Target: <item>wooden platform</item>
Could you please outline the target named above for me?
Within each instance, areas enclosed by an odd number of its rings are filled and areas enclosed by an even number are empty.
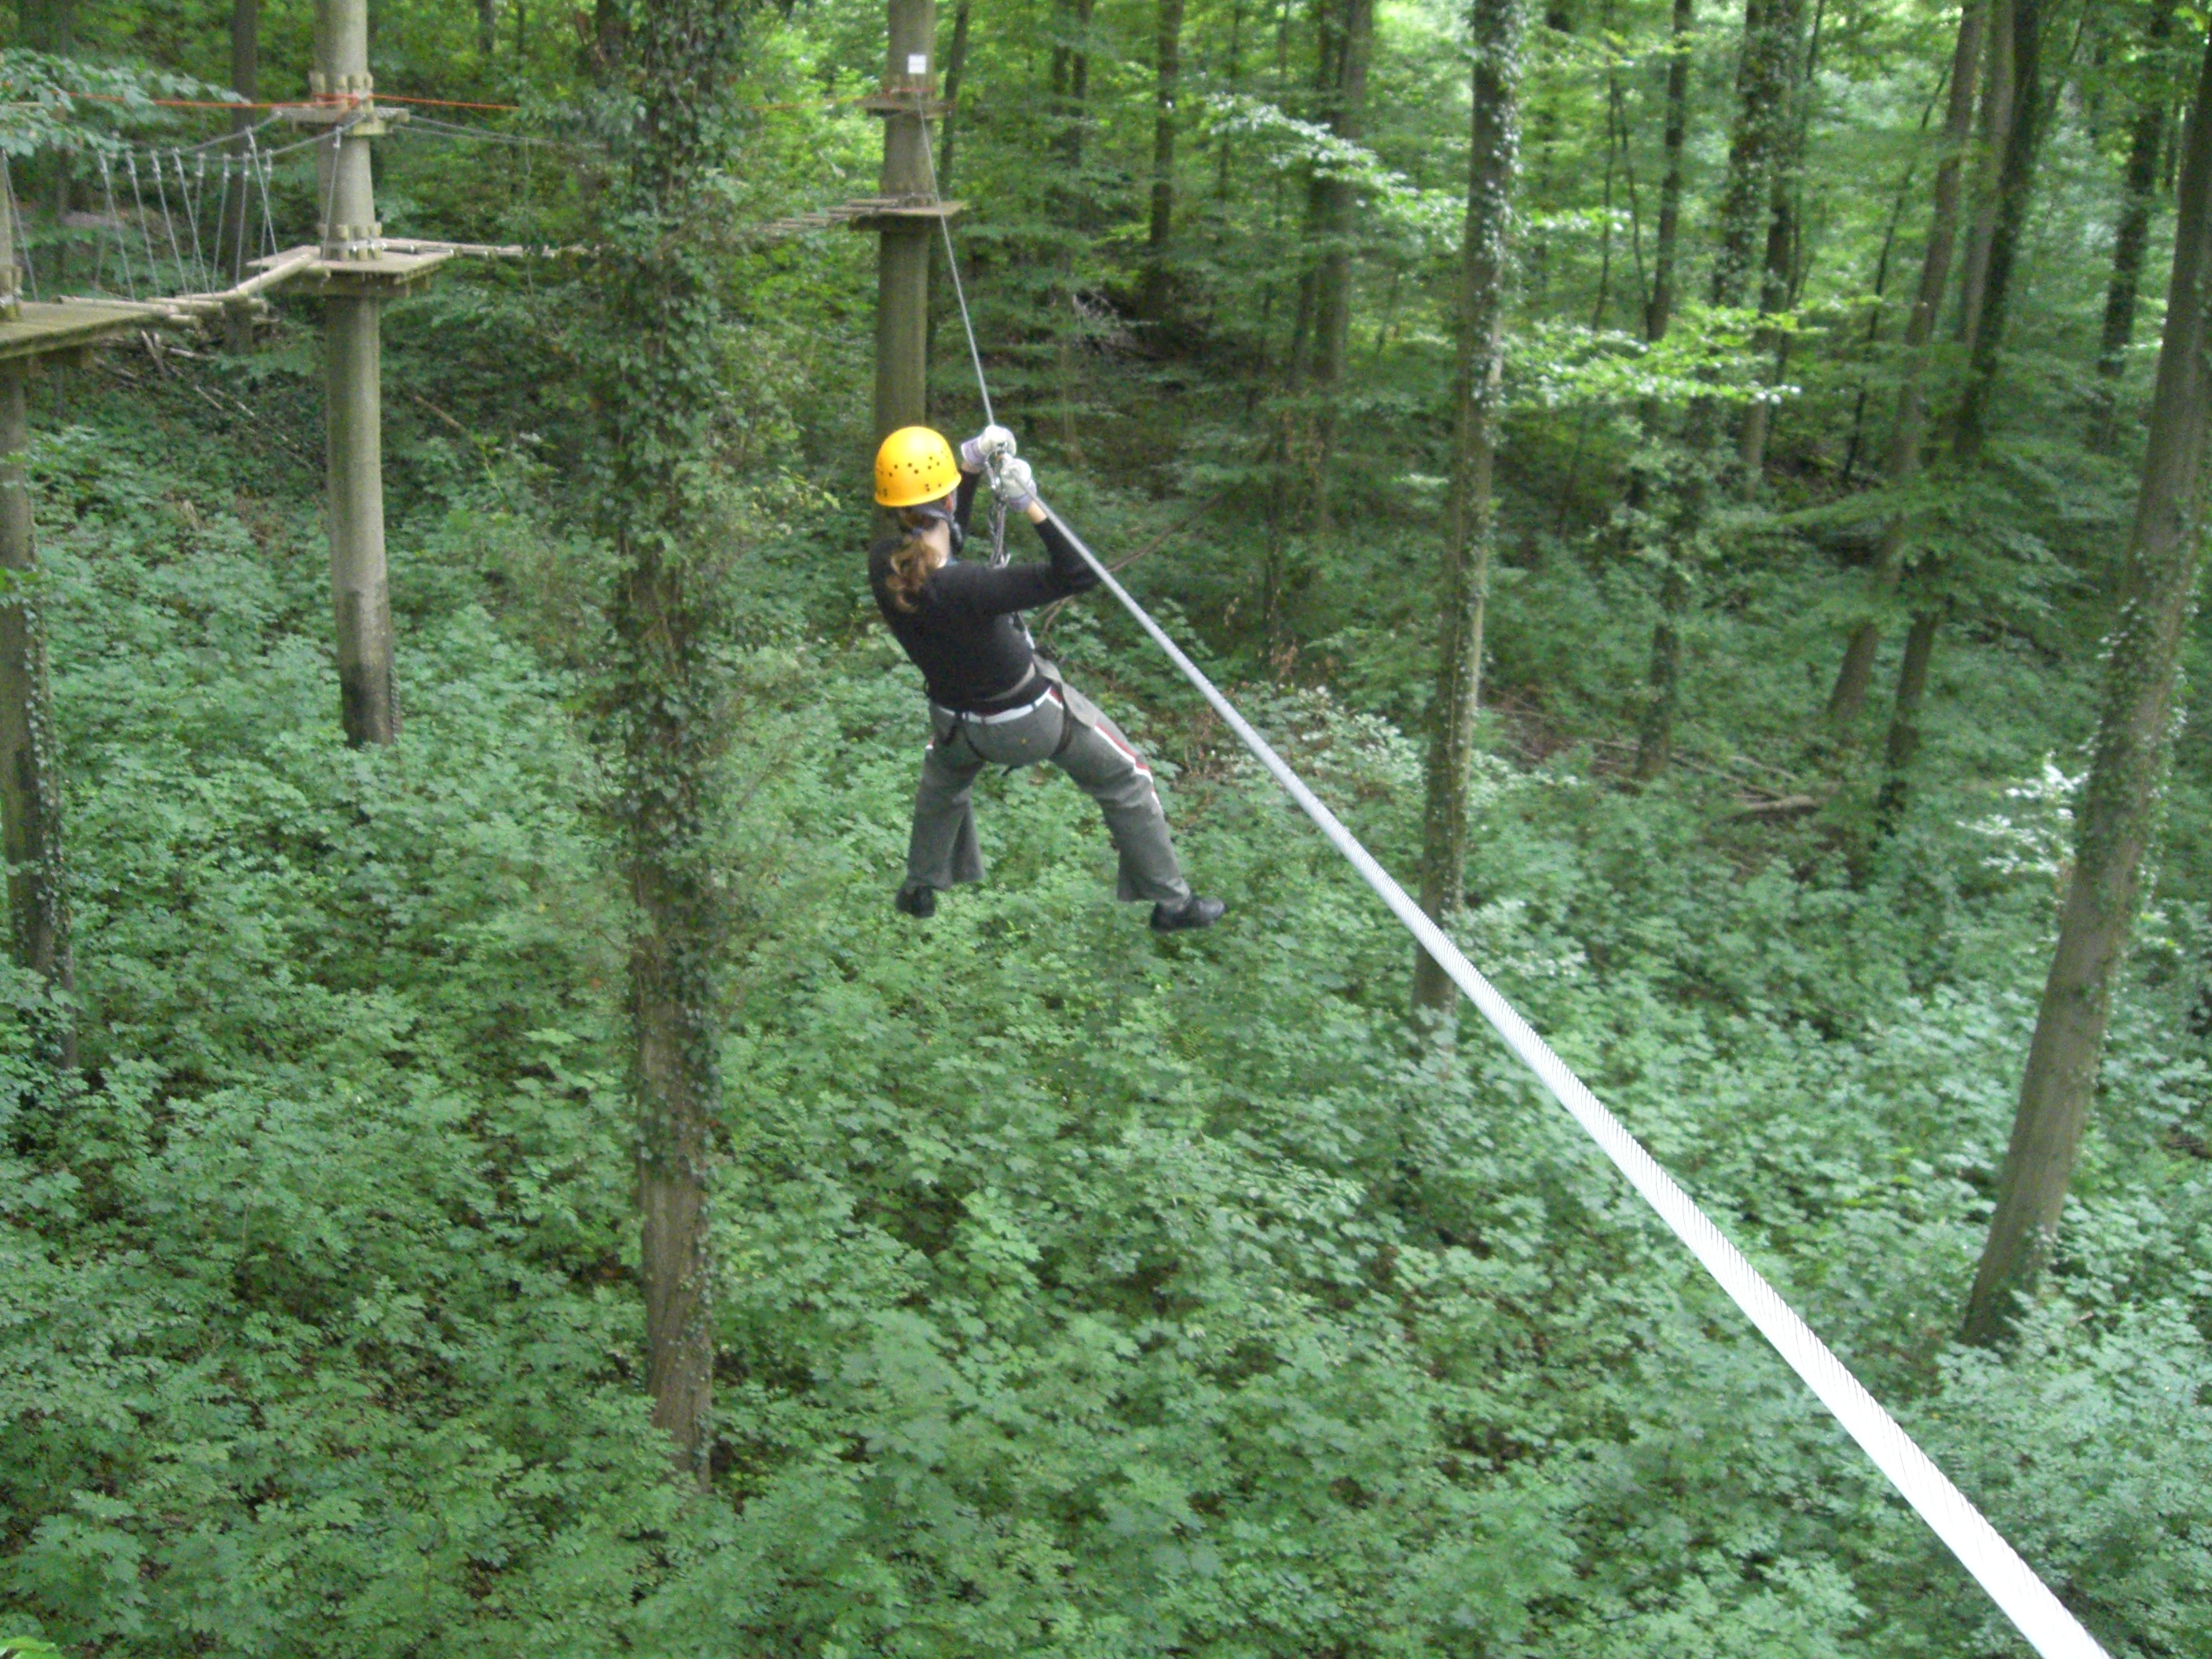
[[[392,298],[406,293],[455,256],[451,249],[440,248],[404,252],[387,246],[366,258],[318,259],[303,266],[302,280],[323,295],[341,297]]]
[[[61,303],[21,302],[16,317],[0,322],[0,361],[12,361],[92,346],[165,321],[161,306],[126,301],[73,301]]]
[[[335,100],[277,106],[276,115],[295,125],[326,127],[344,126],[349,136],[362,138],[384,136],[392,125],[405,124],[411,117],[404,106],[376,106],[372,96],[355,100]]]
[[[924,223],[952,217],[964,210],[964,201],[933,202],[922,198],[874,197],[856,199],[823,210],[763,223],[750,233],[750,240],[775,241],[841,225],[863,230],[879,230],[907,223]]]
[[[406,293],[461,251],[454,246],[397,239],[388,241],[371,257],[334,260],[321,258],[319,249],[301,247],[252,263],[271,278],[300,283],[318,294],[343,297],[390,298]]]

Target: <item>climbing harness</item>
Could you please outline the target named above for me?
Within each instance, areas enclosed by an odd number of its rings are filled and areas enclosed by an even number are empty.
[[[2044,1659],[2110,1659],[2108,1655],[2027,1565],[1642,1145],[1598,1099],[1131,595],[1049,505],[1046,514],[1110,593],[1386,905],[1781,1356]],[[991,417],[988,392],[946,222],[940,217],[961,316],[988,421]],[[927,119],[922,122],[924,157],[930,154]],[[929,172],[933,202],[937,200],[933,162]]]

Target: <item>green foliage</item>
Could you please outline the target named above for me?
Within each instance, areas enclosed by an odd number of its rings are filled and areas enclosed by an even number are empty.
[[[1110,892],[1095,815],[1049,773],[978,786],[990,878],[918,927],[890,912],[921,732],[910,675],[858,590],[872,273],[865,238],[738,233],[872,188],[881,16],[856,3],[708,9],[712,52],[623,8],[637,56],[610,66],[564,17],[378,6],[380,83],[425,95],[522,104],[483,126],[560,148],[385,140],[378,179],[393,229],[592,244],[597,262],[458,270],[386,318],[386,434],[402,741],[378,755],[339,739],[318,501],[313,303],[283,301],[251,356],[120,354],[37,398],[45,601],[66,763],[84,1071],[53,1073],[35,1042],[53,994],[0,975],[0,1651],[246,1656],[1203,1655],[1206,1659],[1983,1659],[2021,1650],[1969,1582],[1579,1138],[1471,1022],[1452,1049],[1417,1043],[1401,1016],[1408,945],[1118,615],[1082,600],[1039,626],[1153,759],[1194,872],[1234,908],[1203,937],[1163,942]],[[2066,872],[2063,781],[2079,771],[2118,529],[2133,506],[2122,463],[2075,436],[2124,123],[2116,108],[2156,68],[2117,24],[2083,55],[2039,203],[1991,466],[1863,489],[1886,440],[1949,19],[1938,8],[1829,8],[1814,83],[1799,293],[1782,320],[1686,308],[1656,349],[1643,343],[1668,8],[1635,0],[1536,33],[1469,902],[1455,933],[2118,1653],[2212,1648],[2212,1147],[2203,968],[2212,738],[2186,728],[2172,783],[2153,927],[2138,953],[2060,1251],[2014,1346],[1954,1344]],[[1152,117],[1151,10],[975,9],[951,193],[994,384],[1057,504],[1394,867],[1410,870],[1441,514],[1466,73],[1455,11],[1387,8],[1367,123],[1346,142],[1320,118],[1308,10],[1194,3],[1187,15],[1172,307],[1139,317]],[[626,975],[641,850],[668,857],[699,922],[687,1008],[718,1092],[700,1158],[711,1200],[716,1401],[709,1485],[680,1493],[648,1422]],[[1684,464],[1645,424],[1776,385],[1764,492],[1717,509],[1699,544],[1678,766],[1656,787],[1620,788],[1653,611],[1646,538],[1619,507],[1630,468]],[[1963,624],[1938,659],[1918,793],[1896,835],[1875,834],[1862,762],[1808,735],[1870,536],[1909,517]],[[1258,573],[1273,536],[1262,453],[1296,328],[1316,167],[1364,191],[1333,527],[1302,527],[1303,577],[1273,638]],[[220,73],[221,20],[161,7],[94,9],[89,57],[40,71],[151,89]],[[1737,18],[1708,12],[1693,40],[1689,239],[1681,288],[1704,293]],[[676,657],[608,596],[641,572],[675,580]],[[267,9],[265,90],[301,83],[308,8]],[[1050,94],[1055,50],[1088,57],[1088,105]],[[940,319],[940,418],[969,406]]]

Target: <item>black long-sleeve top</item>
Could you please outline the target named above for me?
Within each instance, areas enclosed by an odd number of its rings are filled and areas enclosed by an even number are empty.
[[[870,584],[885,622],[924,677],[930,699],[945,708],[975,714],[998,713],[1034,696],[1034,648],[1016,613],[1095,586],[1097,578],[1056,525],[1048,520],[1036,526],[1049,562],[1000,567],[954,558],[932,573],[915,597],[913,611],[900,610],[888,586],[891,558],[903,538],[889,537],[871,547],[869,566]],[[955,498],[955,520],[964,534],[981,475],[965,474]]]

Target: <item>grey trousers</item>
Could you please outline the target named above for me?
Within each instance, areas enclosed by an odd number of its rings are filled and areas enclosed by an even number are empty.
[[[1182,873],[1150,769],[1114,724],[1079,694],[1055,683],[1034,708],[989,724],[931,706],[932,738],[924,756],[909,848],[907,884],[940,890],[982,878],[983,866],[972,807],[972,782],[987,763],[1020,768],[1049,759],[1097,803],[1119,854],[1119,898],[1180,905],[1192,895]]]

